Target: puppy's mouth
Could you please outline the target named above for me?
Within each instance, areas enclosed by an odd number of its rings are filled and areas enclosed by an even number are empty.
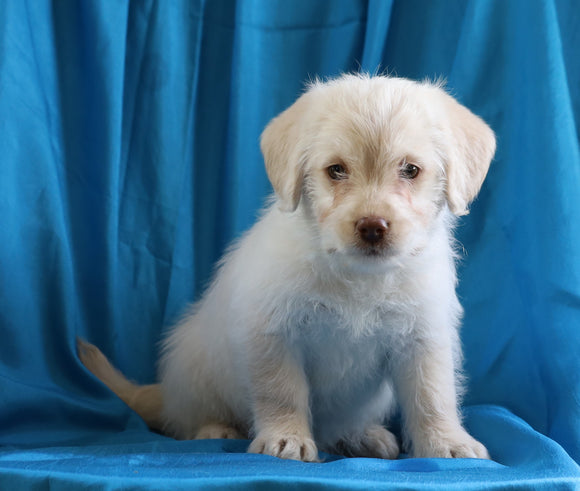
[[[348,256],[354,256],[354,257],[372,260],[377,260],[386,259],[394,255],[394,252],[388,247],[371,246],[365,247],[355,246],[348,250],[343,252],[346,252]],[[338,248],[329,248],[326,252],[330,255],[334,255],[338,253]]]
[[[368,258],[380,259],[386,258],[392,255],[388,247],[369,246],[367,247],[355,247],[355,253],[360,256]]]

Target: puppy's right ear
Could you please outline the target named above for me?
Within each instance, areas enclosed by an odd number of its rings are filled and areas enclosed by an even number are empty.
[[[304,115],[306,110],[308,94],[303,94],[294,104],[272,120],[263,131],[261,138],[261,149],[264,157],[266,170],[270,181],[279,200],[280,208],[284,211],[293,212],[297,207],[300,200],[304,175],[304,168],[306,161],[305,126]]]

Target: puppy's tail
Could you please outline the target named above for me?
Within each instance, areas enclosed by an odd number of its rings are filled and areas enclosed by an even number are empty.
[[[97,377],[144,420],[149,427],[155,430],[163,431],[164,427],[162,416],[163,399],[159,384],[145,385],[141,386],[133,383],[114,367],[100,350],[95,346],[77,337],[77,348],[79,357],[85,367]]]

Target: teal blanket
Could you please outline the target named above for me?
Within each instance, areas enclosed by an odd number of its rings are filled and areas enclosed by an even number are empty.
[[[573,0],[237,0],[59,0],[0,0],[0,489],[256,489],[580,489],[580,56],[580,6]],[[199,296],[225,246],[252,224],[270,189],[259,150],[258,137],[266,122],[295,99],[308,79],[359,70],[384,72],[417,79],[444,77],[451,93],[490,124],[498,136],[498,152],[471,214],[461,219],[457,235],[466,252],[461,262],[459,294],[466,311],[462,336],[469,379],[464,411],[467,428],[489,448],[493,461],[402,458],[394,462],[327,455],[321,464],[305,464],[245,453],[248,441],[176,441],[149,431],[141,420],[81,366],[74,349],[77,335],[96,343],[130,378],[143,383],[154,381],[159,339],[188,303]]]

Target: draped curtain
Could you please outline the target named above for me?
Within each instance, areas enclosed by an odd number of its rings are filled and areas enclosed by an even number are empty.
[[[27,486],[137,488],[230,486],[240,488],[267,483],[348,489],[408,485],[415,488],[446,489],[506,485],[552,489],[580,486],[580,167],[579,136],[580,94],[580,5],[573,0],[37,0],[0,0],[0,486]],[[498,151],[478,200],[456,229],[465,253],[459,265],[459,294],[466,311],[462,333],[469,390],[464,402],[467,427],[489,447],[495,462],[346,459],[326,455],[326,463],[306,465],[244,454],[248,441],[179,442],[148,432],[143,422],[80,366],[74,342],[78,335],[98,345],[129,377],[142,383],[154,382],[159,339],[192,300],[198,299],[225,247],[252,224],[271,190],[259,150],[259,135],[267,121],[294,101],[309,80],[355,71],[444,80],[448,91],[490,124],[498,136]]]

